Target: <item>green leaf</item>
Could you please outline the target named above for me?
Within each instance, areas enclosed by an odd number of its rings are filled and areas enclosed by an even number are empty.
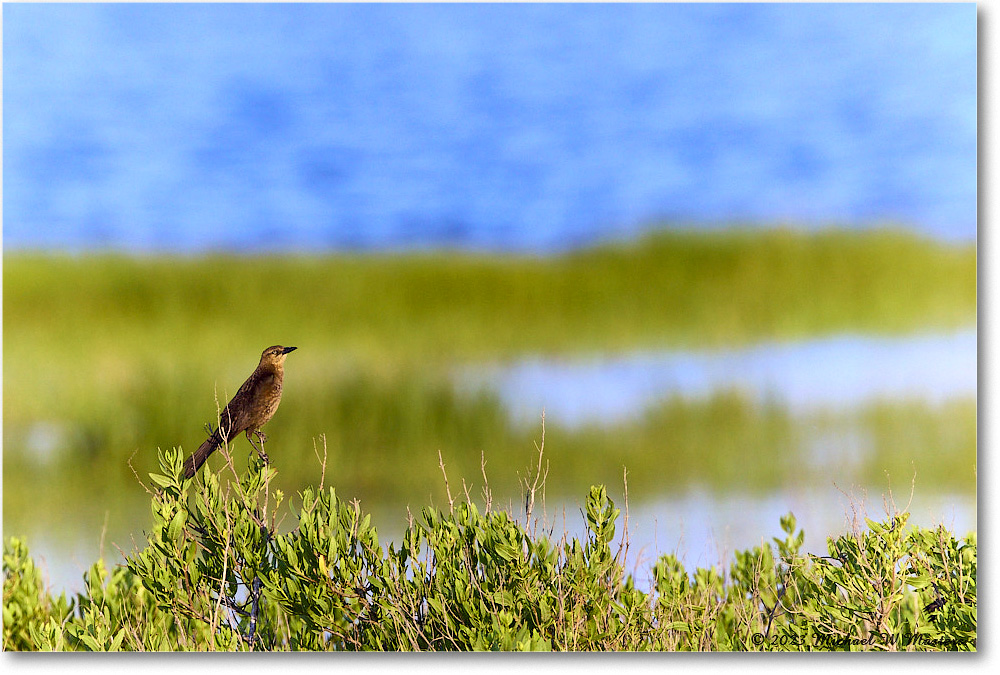
[[[101,646],[98,642],[93,636],[87,635],[79,636],[81,641],[85,644],[88,649],[95,652],[104,651]]]
[[[179,510],[172,518],[167,528],[167,535],[172,540],[176,540],[179,538],[187,517],[187,513],[183,510]]]
[[[153,473],[148,473],[151,480],[162,487],[168,487],[173,486],[174,482],[173,478],[161,474]]]

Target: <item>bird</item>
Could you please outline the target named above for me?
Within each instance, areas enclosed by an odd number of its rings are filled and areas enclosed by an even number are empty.
[[[245,432],[247,439],[265,462],[270,462],[263,450],[263,444],[268,437],[259,430],[275,414],[281,399],[283,385],[284,363],[288,354],[298,348],[276,345],[267,348],[262,352],[258,366],[242,385],[221,413],[218,426],[191,456],[187,457],[183,465],[183,471],[186,478],[192,478],[209,456],[222,444]],[[255,447],[252,436],[256,437],[261,444],[260,448]]]

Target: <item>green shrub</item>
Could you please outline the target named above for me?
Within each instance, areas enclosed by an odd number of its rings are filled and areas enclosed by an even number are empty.
[[[623,568],[626,534],[616,539],[619,512],[602,485],[590,489],[585,505],[586,535],[581,539],[555,535],[530,517],[539,476],[529,476],[524,522],[494,507],[487,489],[483,508],[470,499],[449,499],[447,509],[424,508],[398,541],[383,547],[360,504],[341,501],[333,488],[306,489],[290,503],[269,485],[276,472],[253,455],[247,471],[237,474],[231,463],[220,475],[205,469],[196,481],[182,479],[180,450],[160,452],[160,473],[150,474],[153,521],[145,548],[131,552],[125,564],[109,573],[100,560],[85,574],[86,590],[70,601],[48,595],[23,541],[7,539],[4,552],[4,649],[21,650],[976,650],[976,535],[959,540],[944,529],[907,528],[905,512],[829,540],[827,557],[802,553],[803,535],[791,513],[780,521],[785,537],[737,554],[728,570],[699,568],[689,573],[675,556],[664,555],[653,564],[650,591],[640,590]],[[295,526],[282,532],[282,514],[295,516]]]

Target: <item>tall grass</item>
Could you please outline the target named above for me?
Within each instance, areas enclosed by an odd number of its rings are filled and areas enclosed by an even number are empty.
[[[944,244],[896,230],[849,231],[735,230],[706,233],[663,231],[629,243],[609,244],[553,257],[442,252],[397,255],[175,256],[72,255],[19,252],[4,254],[4,524],[51,518],[53,525],[90,502],[102,513],[136,489],[133,472],[152,468],[157,447],[193,449],[268,344],[282,343],[301,347],[289,358],[285,400],[267,430],[289,492],[314,480],[313,442],[323,433],[332,469],[346,496],[424,501],[437,483],[437,451],[461,476],[479,476],[480,462],[528,464],[536,429],[514,427],[492,394],[458,395],[449,377],[459,364],[501,361],[528,353],[553,355],[607,353],[634,349],[746,344],[765,339],[795,339],[836,332],[896,333],[970,325],[976,318],[976,247]],[[766,489],[814,466],[804,462],[805,430],[845,423],[842,418],[794,420],[784,410],[762,408],[731,394],[709,401],[670,401],[637,423],[608,428],[564,429],[550,422],[550,454],[566,471],[552,475],[549,485],[575,493],[596,481],[614,484],[627,463],[636,494],[692,483],[720,489]],[[887,466],[911,476],[911,461],[899,459],[901,443],[942,489],[971,489],[975,450],[975,401],[947,409],[887,404],[852,421],[870,441],[861,465],[849,471],[880,477]]]
[[[974,493],[976,477],[976,403],[973,398],[941,404],[887,401],[847,411],[793,415],[784,407],[754,401],[736,392],[721,392],[705,399],[670,398],[637,419],[607,426],[565,427],[550,419],[546,424],[546,454],[553,466],[546,485],[553,500],[573,494],[589,479],[614,485],[628,468],[631,498],[638,503],[695,489],[717,494],[768,494],[788,487],[873,485],[907,487],[915,477],[923,494]],[[269,423],[267,452],[280,471],[277,486],[291,494],[318,479],[322,458],[327,458],[328,478],[347,499],[359,498],[369,509],[402,511],[407,504],[444,501],[438,462],[439,451],[455,484],[467,483],[474,492],[483,482],[483,462],[499,499],[521,494],[514,476],[533,464],[539,427],[512,425],[499,401],[489,393],[460,397],[444,382],[431,383],[412,376],[396,380],[354,377],[323,393],[288,390],[276,417]],[[156,449],[180,446],[189,453],[204,439],[205,406],[172,404],[172,413],[160,409],[153,395],[136,396],[132,412],[62,423],[62,455],[43,463],[31,454],[31,437],[19,429],[5,431],[4,474],[4,518],[13,533],[30,524],[33,529],[56,530],[85,515],[91,527],[99,528],[109,510],[115,525],[125,525],[121,514],[139,515],[127,524],[143,523],[142,490],[136,478],[155,468]],[[232,443],[233,460],[241,467],[254,452],[242,437]],[[219,452],[210,461],[217,468],[225,463]]]
[[[549,258],[444,252],[386,255],[139,257],[107,255],[79,256],[9,253],[4,258],[5,351],[14,366],[35,367],[40,360],[67,359],[82,366],[99,365],[106,369],[123,360],[212,363],[236,353],[252,353],[277,340],[307,346],[301,357],[325,364],[499,359],[527,352],[554,353],[658,347],[742,344],[762,339],[789,339],[840,331],[899,333],[930,326],[947,328],[971,323],[976,309],[976,254],[974,246],[941,244],[895,230],[798,232],[789,230],[731,231],[706,233],[667,230],[628,244],[611,244]]]
[[[611,244],[551,258],[444,253],[262,257],[76,256],[6,252],[4,259],[4,421],[15,428],[32,420],[73,417],[129,417],[135,392],[163,387],[157,398],[164,407],[209,394],[211,385],[237,387],[264,346],[280,342],[301,347],[291,364],[300,389],[321,388],[351,372],[386,374],[416,365],[425,368],[512,358],[525,353],[562,354],[750,343],[762,339],[793,339],[842,331],[893,333],[970,325],[976,314],[976,254],[974,246],[941,244],[894,230],[799,232],[784,230],[734,231],[705,233],[665,231],[628,244]]]

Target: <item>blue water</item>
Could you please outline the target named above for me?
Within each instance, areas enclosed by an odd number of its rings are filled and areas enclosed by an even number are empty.
[[[743,349],[637,353],[598,359],[582,360],[527,358],[502,367],[468,370],[461,379],[465,386],[494,388],[518,422],[536,424],[543,409],[547,418],[568,426],[587,424],[613,424],[640,416],[647,408],[672,396],[701,399],[719,391],[737,390],[759,401],[775,402],[795,414],[818,410],[849,410],[876,400],[922,400],[936,404],[950,399],[977,396],[977,336],[975,328],[952,333],[886,338],[858,335],[843,335],[800,342],[764,344]]]
[[[910,513],[908,525],[929,528],[945,525],[960,538],[977,530],[978,506],[974,495],[956,494],[924,494],[919,485],[911,499],[909,484],[893,486],[891,502],[887,484],[865,488],[853,485],[838,486],[832,482],[766,495],[739,494],[723,496],[694,491],[643,504],[631,503],[628,524],[630,546],[625,561],[625,570],[635,575],[637,587],[651,588],[650,570],[659,555],[673,553],[683,561],[691,573],[696,566],[726,569],[732,564],[734,552],[774,543],[771,537],[786,538],[780,527],[780,518],[790,512],[796,517],[797,527],[805,532],[803,551],[817,555],[828,555],[827,537],[850,533],[856,525],[865,528],[864,517],[880,521],[905,510]],[[576,537],[585,537],[586,531],[580,503],[549,505],[549,520],[560,533],[563,523],[561,511],[565,509],[567,529]],[[625,510],[620,491],[612,496],[624,515]],[[616,531],[616,544],[625,526],[622,516]]]
[[[699,225],[730,221],[865,224],[892,219],[939,238],[967,240],[976,236],[976,5],[908,5],[54,5],[10,4],[3,6],[3,246],[191,251],[209,248],[270,249],[454,247],[548,251],[636,233],[661,219]]]
[[[951,333],[888,338],[847,335],[788,344],[774,344],[731,350],[642,353],[591,361],[527,359],[505,367],[470,370],[459,375],[459,387],[494,386],[517,423],[536,425],[544,408],[547,420],[567,425],[613,423],[637,415],[666,396],[702,397],[733,388],[786,407],[794,414],[816,409],[855,409],[873,399],[942,401],[977,396],[977,336],[974,328]],[[861,486],[847,483],[855,465],[862,464],[872,449],[872,438],[859,437],[850,428],[809,435],[802,450],[807,472],[769,494],[714,493],[692,484],[682,491],[643,501],[633,498],[629,506],[630,545],[626,568],[639,576],[636,583],[647,589],[646,572],[660,553],[677,553],[690,568],[731,562],[732,553],[780,536],[779,518],[791,510],[806,533],[805,550],[825,555],[827,536],[849,531],[853,509],[860,504],[873,518],[882,518],[883,495],[891,487],[899,510],[909,505],[913,523],[928,527],[943,523],[961,536],[977,528],[977,495],[941,494],[925,488],[926,477],[918,476],[911,504],[909,476],[879,485]],[[26,532],[36,559],[56,589],[83,590],[82,573],[100,555],[100,529],[80,523],[77,541],[61,541],[50,532]],[[585,527],[578,500],[552,500],[543,505],[540,498],[535,515],[560,532],[583,536]],[[40,470],[56,458],[70,427],[42,421],[28,434],[28,446]],[[383,541],[399,541],[405,521],[402,509],[368,502]],[[117,530],[107,539],[129,550],[129,535],[143,541],[132,519],[116,513],[111,521]],[[624,514],[621,484],[607,486]],[[110,565],[122,562],[110,542],[104,549]],[[520,503],[510,504],[513,516],[524,514]],[[624,528],[624,518],[617,523],[619,536]]]
[[[828,554],[826,537],[850,532],[855,514],[879,520],[886,518],[884,499],[888,487],[837,486],[832,483],[777,492],[769,495],[713,495],[695,490],[650,502],[636,503],[633,496],[628,506],[629,548],[624,561],[626,572],[634,575],[637,586],[645,591],[651,588],[649,573],[658,556],[671,553],[679,557],[691,573],[697,567],[729,568],[734,552],[772,543],[771,537],[785,538],[779,527],[780,518],[791,511],[796,517],[798,527],[805,531],[804,551],[818,555]],[[108,537],[102,552],[100,533],[87,532],[72,542],[54,540],[40,533],[28,539],[32,554],[44,577],[55,591],[84,592],[83,574],[102,554],[109,568],[125,563],[118,549],[130,551],[134,543],[125,535]],[[919,488],[911,498],[908,485],[895,488],[895,507],[910,512],[909,524],[932,528],[943,524],[961,538],[977,529],[978,504],[973,494],[927,494]],[[583,539],[587,535],[582,501],[560,501],[537,502],[534,515],[559,538],[563,533]],[[400,542],[407,521],[397,510],[375,511],[373,519],[383,546]],[[626,505],[619,486],[607,486],[622,514],[616,524],[615,551],[625,528]],[[516,518],[523,518],[523,506],[507,503],[495,505],[506,509]],[[133,533],[137,547],[145,543],[142,534]],[[362,503],[366,512],[374,505]]]

